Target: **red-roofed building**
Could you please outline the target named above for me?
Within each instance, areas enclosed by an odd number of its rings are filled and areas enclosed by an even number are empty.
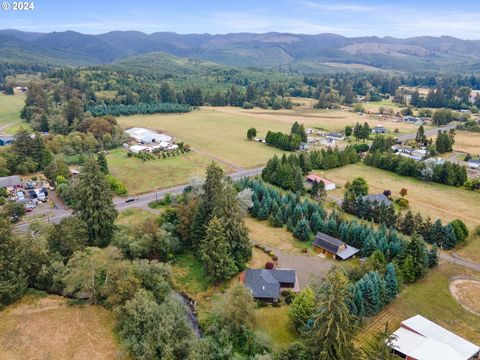
[[[326,179],[314,174],[311,174],[306,177],[307,181],[312,182],[310,183],[316,182],[318,183],[323,182],[325,185],[325,190],[330,191],[330,190],[334,190],[336,187],[335,183],[332,182]]]

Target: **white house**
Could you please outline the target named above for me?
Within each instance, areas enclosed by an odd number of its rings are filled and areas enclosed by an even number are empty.
[[[391,344],[392,349],[399,355],[408,360],[467,360],[480,359],[480,347],[470,342],[451,332],[429,320],[419,315],[417,315],[401,322],[400,328],[393,333],[393,338]]]
[[[335,190],[336,186],[335,183],[332,182],[326,179],[314,174],[311,174],[306,177],[307,181],[311,182],[311,183],[315,182],[319,183],[322,181],[325,185],[325,190],[328,191]]]

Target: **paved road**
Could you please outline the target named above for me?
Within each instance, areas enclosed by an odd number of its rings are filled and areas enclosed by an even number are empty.
[[[167,193],[174,194],[180,194],[189,185],[185,184],[183,185],[175,186],[144,194],[135,197],[135,201],[127,203],[124,198],[114,198],[114,204],[119,211],[131,208],[138,208],[149,209],[148,203],[158,199],[162,199]],[[71,215],[71,210],[65,209],[59,209],[53,210],[55,213],[54,215],[45,217],[37,220],[41,220],[52,223],[59,223],[62,219]],[[249,177],[259,175],[263,169],[263,167],[258,167],[260,168],[249,169],[236,172],[228,175],[234,180],[238,180],[244,177]],[[30,220],[26,222],[16,225],[16,229],[22,231],[27,230],[30,224]]]
[[[425,134],[428,138],[429,137],[437,135],[439,129],[440,130],[447,130],[455,129],[457,125],[455,124],[449,124],[451,125],[440,126],[442,127],[437,127],[427,130],[425,130]],[[404,141],[408,140],[415,139],[416,135],[416,133],[413,133],[409,134],[401,135],[397,136],[398,140],[403,142]]]
[[[480,264],[474,263],[470,261],[456,257],[451,256],[441,251],[440,255],[440,259],[468,268],[480,272]]]

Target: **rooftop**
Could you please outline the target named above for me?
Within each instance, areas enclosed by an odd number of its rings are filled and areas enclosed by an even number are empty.
[[[13,175],[15,176],[1,177],[0,178],[0,188],[9,187],[13,187],[21,185],[21,180],[19,176],[17,175]]]
[[[381,194],[370,194],[366,196],[364,196],[364,200],[368,200],[372,202],[376,201],[379,203],[383,203],[388,206],[392,204],[391,200],[385,195],[383,193]]]
[[[308,181],[320,183],[321,181],[326,185],[333,184],[335,184],[327,179],[326,179],[314,174],[311,174],[306,177]]]
[[[281,283],[295,284],[296,280],[295,270],[287,269],[274,269],[270,270],[266,269],[246,269],[244,281],[246,286],[252,290],[252,295],[256,298],[264,298],[277,300],[280,294]]]
[[[400,327],[394,334],[396,338],[392,340],[392,347],[403,354],[419,360],[465,360],[469,359],[480,351],[480,347],[462,338],[420,315],[417,315],[402,322]]]
[[[124,131],[131,137],[140,142],[148,143],[155,142],[161,142],[163,141],[168,142],[172,140],[171,136],[165,134],[161,134],[152,130],[144,128],[135,127]]]

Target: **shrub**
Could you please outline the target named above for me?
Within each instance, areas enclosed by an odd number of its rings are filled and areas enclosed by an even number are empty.
[[[272,257],[273,262],[274,261],[278,261],[278,256],[274,255]]]
[[[0,197],[0,205],[4,205],[6,203],[6,199],[4,197]]]
[[[395,202],[400,208],[405,209],[409,207],[409,203],[408,199],[402,198],[398,198],[394,200],[396,201]]]
[[[268,261],[267,263],[266,261],[265,268],[266,269],[273,269],[274,267],[274,263],[270,261]]]
[[[390,197],[392,193],[391,190],[384,190],[383,193],[385,196]]]

